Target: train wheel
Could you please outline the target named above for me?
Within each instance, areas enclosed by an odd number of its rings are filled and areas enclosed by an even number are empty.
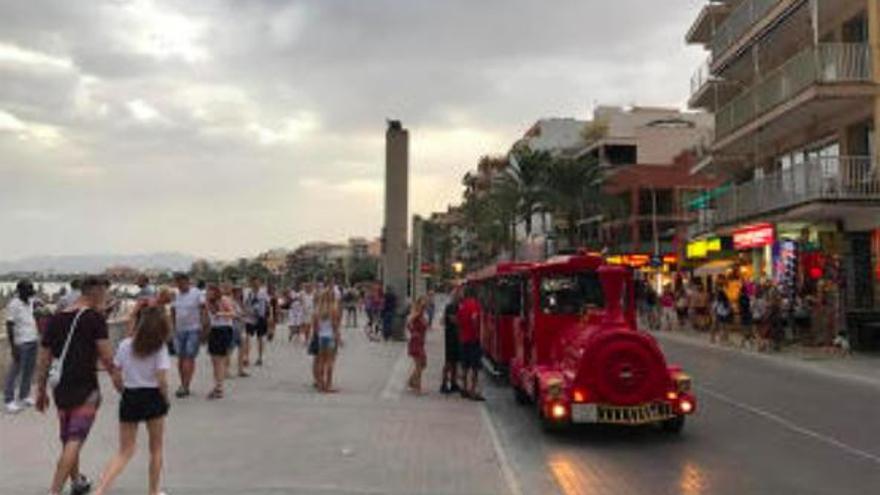
[[[679,434],[683,431],[685,424],[685,417],[684,415],[666,420],[661,423],[661,429],[665,432],[675,434]]]
[[[512,386],[514,397],[517,403],[521,405],[526,405],[530,403],[530,397],[523,391],[521,387],[515,385]]]

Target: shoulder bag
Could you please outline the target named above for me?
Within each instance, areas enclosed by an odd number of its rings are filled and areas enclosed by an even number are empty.
[[[50,365],[47,380],[50,387],[54,389],[59,385],[62,379],[65,360],[79,319],[86,309],[81,309],[76,315],[72,323],[61,354],[59,358],[53,359]]]

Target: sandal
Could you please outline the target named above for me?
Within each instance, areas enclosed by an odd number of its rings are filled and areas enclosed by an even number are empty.
[[[207,398],[210,400],[214,400],[223,398],[223,390],[219,388],[215,388],[213,391],[208,394]]]

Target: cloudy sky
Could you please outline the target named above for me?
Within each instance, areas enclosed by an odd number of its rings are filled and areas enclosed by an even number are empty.
[[[0,260],[39,254],[137,253],[165,250],[228,258],[317,239],[338,240],[354,235],[375,237],[381,227],[385,117],[400,118],[411,131],[412,208],[421,214],[444,208],[460,196],[459,178],[484,154],[502,152],[540,117],[588,117],[594,104],[682,105],[687,97],[689,78],[703,56],[699,49],[684,47],[683,36],[704,0],[478,0],[26,0],[0,0]]]

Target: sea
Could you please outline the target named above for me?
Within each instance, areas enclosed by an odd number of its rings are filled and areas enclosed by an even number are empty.
[[[62,282],[35,282],[35,288],[38,293],[49,296],[53,296],[60,293],[61,289],[65,288],[69,290],[69,284]],[[138,287],[133,284],[113,284],[111,290],[121,295],[135,295],[138,291]],[[4,281],[0,280],[0,298],[14,292],[17,281]]]

